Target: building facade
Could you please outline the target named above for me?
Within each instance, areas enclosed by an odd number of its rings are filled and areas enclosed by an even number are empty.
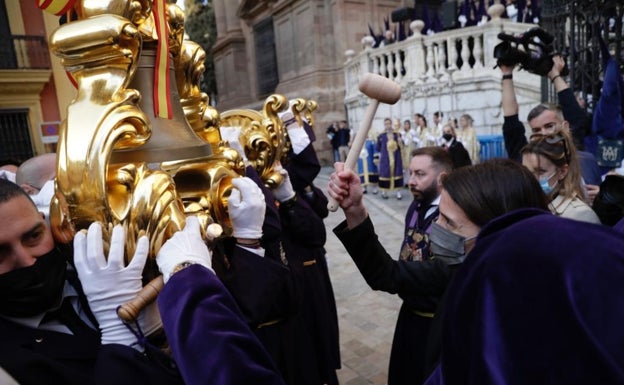
[[[49,52],[47,38],[58,25],[58,17],[42,12],[37,6],[35,1],[17,1],[1,0],[0,5],[0,160],[11,160],[22,161],[38,154],[56,151],[56,143],[60,121],[64,118],[65,112],[61,106],[67,106],[75,94],[74,88],[68,79],[58,59]]]
[[[377,0],[238,0],[214,0],[217,29],[217,38],[213,50],[218,91],[217,110],[222,111],[235,108],[248,108],[259,109],[266,97],[273,93],[280,93],[289,98],[300,97],[317,102],[319,107],[315,114],[317,139],[315,147],[321,161],[329,163],[332,158],[329,141],[325,134],[325,128],[333,121],[346,119],[344,67],[346,51],[360,49],[362,38],[368,34],[369,23],[378,32],[384,21],[395,9],[404,5],[405,1]]]

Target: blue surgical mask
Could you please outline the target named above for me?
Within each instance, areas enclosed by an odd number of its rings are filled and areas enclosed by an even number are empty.
[[[551,176],[547,177],[543,177],[539,178],[539,182],[542,189],[546,195],[548,195],[552,192],[554,187],[549,186],[549,181],[552,177],[556,175],[556,170]]]
[[[465,242],[477,237],[475,236],[467,238],[451,231],[434,222],[431,226],[429,235],[430,245],[430,251],[432,256],[445,262],[450,265],[458,264],[463,262],[466,256],[465,247]]]

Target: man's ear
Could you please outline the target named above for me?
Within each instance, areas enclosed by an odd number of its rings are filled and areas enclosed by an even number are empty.
[[[437,177],[437,183],[438,191],[441,191],[442,187],[442,183],[444,179],[448,176],[448,172],[444,171],[443,171],[439,173]]]
[[[30,195],[34,195],[38,193],[38,190],[33,187],[30,184],[24,183],[20,185],[20,188]]]

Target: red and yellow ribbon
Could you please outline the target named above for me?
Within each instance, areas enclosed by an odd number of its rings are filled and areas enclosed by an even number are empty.
[[[76,1],[77,0],[37,0],[37,6],[41,9],[45,11],[53,14],[57,16],[61,16],[72,9]]]
[[[168,26],[166,16],[166,0],[154,0],[154,16],[156,27],[156,31],[158,38],[154,79],[154,99],[155,115],[162,118],[172,119],[172,107],[169,93],[170,85],[170,79],[169,72],[170,68],[169,53],[169,45]]]

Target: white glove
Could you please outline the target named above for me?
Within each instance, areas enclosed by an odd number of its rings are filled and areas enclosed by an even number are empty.
[[[113,228],[108,257],[108,262],[103,250],[102,229],[99,223],[95,222],[90,225],[87,235],[83,232],[77,233],[74,239],[74,261],[77,272],[92,311],[98,322],[102,337],[102,344],[120,344],[131,346],[138,344],[136,336],[127,328],[117,314],[117,307],[135,298],[137,293],[142,289],[142,272],[147,258],[149,247],[149,240],[145,235],[138,239],[134,256],[128,266],[124,268],[125,231],[121,225],[117,225]],[[139,323],[143,323],[145,317],[142,311],[139,317]]]
[[[235,127],[223,126],[219,129],[222,140],[227,141],[231,148],[235,149],[241,156],[247,165],[248,160],[244,151],[244,147],[240,142],[239,138],[241,131],[241,127]]]
[[[40,212],[44,214],[46,218],[50,218],[49,217],[50,204],[55,192],[55,184],[54,180],[49,180],[42,186],[38,194],[30,196]]]
[[[254,239],[258,239],[262,237],[262,226],[264,222],[266,207],[264,195],[261,190],[254,181],[247,177],[232,178],[233,189],[228,199],[228,210],[233,229],[233,237],[237,238]]]
[[[311,142],[310,138],[304,128],[299,125],[292,112],[288,111],[279,115],[281,120],[283,121],[286,127],[288,136],[290,140],[294,154],[298,154],[302,152]]]
[[[284,202],[292,199],[295,195],[287,170],[280,168],[279,171],[283,178],[283,182],[272,191],[276,199],[280,202]]]
[[[186,218],[186,224],[183,230],[176,232],[160,249],[157,254],[156,261],[163,276],[164,283],[167,283],[174,269],[182,263],[187,262],[195,264],[199,264],[214,272],[211,267],[211,254],[201,236],[199,220],[194,216],[190,216]]]
[[[0,170],[0,179],[5,179],[15,183],[15,180],[16,174],[10,171],[6,170]]]

